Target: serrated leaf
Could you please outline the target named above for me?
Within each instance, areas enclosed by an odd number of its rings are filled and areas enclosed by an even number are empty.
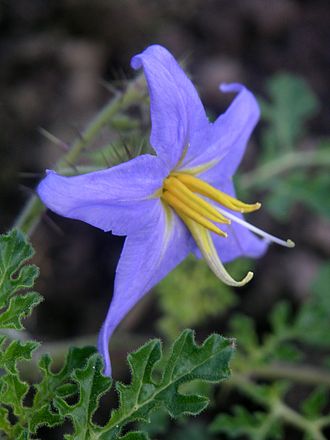
[[[119,425],[123,425],[134,420],[149,421],[150,413],[157,408],[164,407],[172,417],[178,417],[184,414],[192,414],[196,415],[206,407],[208,399],[202,396],[192,394],[188,395],[180,393],[179,386],[194,380],[200,380],[210,382],[218,382],[229,377],[230,372],[228,364],[234,350],[233,341],[215,334],[206,339],[202,345],[198,346],[194,340],[194,334],[192,330],[185,330],[177,339],[173,345],[170,356],[163,367],[161,379],[157,381],[152,377],[155,367],[163,361],[160,341],[156,340],[147,343],[128,358],[132,373],[132,381],[130,385],[117,384],[120,403],[118,409],[114,411],[110,420],[106,427],[110,430]]]
[[[33,351],[40,345],[36,342],[31,341],[23,342],[18,340],[14,340],[2,351],[0,351],[0,367],[3,368],[12,374],[17,374],[16,363],[22,360],[27,360],[25,361],[31,360]]]
[[[17,374],[6,373],[1,379],[0,402],[5,405],[12,407],[14,414],[18,417],[24,417],[25,409],[23,405],[23,401],[28,391],[29,387],[26,383],[20,380]]]
[[[66,439],[80,440],[93,438],[91,431],[96,427],[92,421],[92,417],[98,406],[99,399],[111,386],[112,380],[102,375],[103,367],[103,362],[98,354],[94,354],[89,359],[85,368],[76,371],[72,374],[72,378],[79,386],[79,391],[80,397],[78,403],[72,406],[66,403],[64,399],[56,397],[54,403],[59,412],[62,417],[69,417],[72,421],[75,431],[74,436],[66,435]]]
[[[0,407],[0,432],[3,432],[8,435],[10,434],[12,430],[12,426],[8,418],[8,409],[3,407]]]
[[[26,237],[19,230],[11,230],[8,234],[0,236],[0,304],[3,308],[11,296],[18,291],[24,289],[32,287],[39,272],[38,268],[33,265],[26,265],[22,267],[22,265],[32,257],[34,253],[32,246],[27,241]]]
[[[76,383],[72,383],[71,379],[75,371],[85,366],[89,357],[95,353],[95,347],[87,347],[81,348],[71,347],[69,351],[63,367],[59,372],[55,373],[51,371],[51,366],[52,360],[47,353],[39,360],[39,367],[42,374],[42,378],[39,384],[35,385],[36,392],[34,397],[31,417],[29,422],[29,426],[32,433],[35,433],[38,428],[43,425],[54,426],[64,421],[64,417],[54,411],[53,404],[55,398],[66,398],[75,395],[78,391],[78,387]]]
[[[93,438],[101,440],[108,440],[120,438],[121,430],[129,423],[139,421],[149,422],[150,415],[156,408],[164,408],[171,416],[176,417],[186,414],[197,414],[204,409],[208,402],[207,398],[194,394],[181,394],[179,387],[184,384],[197,380],[208,382],[218,382],[229,377],[230,373],[228,365],[234,349],[233,341],[214,334],[207,338],[201,346],[195,343],[193,330],[185,330],[174,343],[169,358],[164,360],[160,340],[151,340],[135,352],[128,356],[128,361],[132,374],[132,382],[127,385],[118,382],[116,386],[119,396],[119,408],[114,410],[108,423],[103,427],[95,425],[92,420],[93,415],[97,408],[99,399],[111,386],[111,380],[102,376],[103,364],[98,354],[91,355],[85,368],[75,371],[72,376],[79,388],[79,402],[74,405],[69,405],[64,398],[55,397],[55,405],[61,416],[71,419],[75,432],[65,437],[69,439],[83,440]],[[139,432],[128,434],[122,438],[132,438],[143,439],[148,438]],[[155,378],[156,367],[159,379]],[[161,375],[158,369],[161,364]]]
[[[30,292],[24,295],[16,296],[12,297],[9,302],[8,308],[0,315],[0,329],[10,329],[21,330],[24,328],[21,321],[23,319],[31,314],[33,308],[37,306],[43,299],[38,293],[34,292]]]

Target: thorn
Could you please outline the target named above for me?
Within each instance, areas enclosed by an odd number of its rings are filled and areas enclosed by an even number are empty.
[[[69,161],[67,159],[65,160],[68,165],[76,172],[79,174],[80,174],[78,167],[73,163]]]
[[[112,150],[117,159],[118,160],[120,161],[118,162],[122,162],[123,159],[118,150],[116,146],[114,144]]]
[[[81,141],[85,143],[86,142],[86,138],[85,140],[83,133],[75,126],[70,124],[69,127],[70,125],[71,130],[73,130],[74,134],[78,136]]]
[[[106,81],[106,80],[101,79],[97,82],[99,82],[101,86],[111,93],[116,97],[116,96],[120,96],[121,92],[112,84]]]
[[[133,156],[132,153],[128,147],[125,141],[123,141],[123,146],[127,155],[129,159],[132,159]]]
[[[70,146],[63,141],[62,141],[54,135],[45,129],[41,127],[39,127],[38,130],[41,135],[42,135],[51,142],[53,143],[60,148],[65,151],[68,151]]]
[[[19,184],[19,189],[26,194],[31,195],[35,195],[35,191],[31,188],[23,184]]]
[[[104,161],[108,168],[109,167],[110,169],[111,165],[109,161],[108,160],[108,159],[104,153],[105,152],[101,152],[101,155]]]
[[[47,213],[44,213],[42,217],[46,224],[59,235],[62,236],[66,235],[65,234],[64,232],[56,223]]]

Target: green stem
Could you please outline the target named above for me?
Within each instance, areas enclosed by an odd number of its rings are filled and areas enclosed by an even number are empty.
[[[118,94],[113,98],[109,102],[96,116],[87,126],[80,136],[75,141],[69,151],[61,157],[53,169],[58,171],[70,164],[74,165],[84,148],[92,143],[103,128],[109,123],[116,113],[124,110],[134,103],[139,101],[143,96],[145,92],[142,81],[142,77],[139,77],[129,84],[125,92]],[[23,210],[13,226],[25,232],[28,236],[32,234],[46,208],[36,195],[30,198]]]
[[[275,364],[271,365],[258,366],[253,368],[246,374],[265,379],[289,379],[295,382],[299,382],[311,385],[317,385],[322,384],[330,387],[330,375],[325,371],[315,367],[311,366],[299,366],[280,364]],[[246,373],[246,369],[244,373]]]
[[[316,166],[330,166],[330,151],[323,149],[316,151],[299,151],[287,153],[276,159],[272,160],[252,171],[241,176],[241,184],[244,189],[248,189],[265,183],[271,179],[294,168]]]
[[[313,440],[326,440],[326,437],[324,436],[315,422],[306,419],[298,413],[281,401],[277,401],[276,406],[277,412],[280,417],[289,424],[309,434]]]
[[[281,419],[287,423],[309,434],[313,440],[326,440],[321,431],[322,427],[328,423],[323,424],[317,423],[320,421],[310,421],[306,419],[301,415],[288,406],[278,398],[272,398],[265,396],[256,389],[256,385],[246,377],[240,374],[236,375],[234,373],[226,384],[231,385],[238,389],[257,403],[267,408],[272,414],[274,418]]]

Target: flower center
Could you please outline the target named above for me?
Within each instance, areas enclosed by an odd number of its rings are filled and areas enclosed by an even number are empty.
[[[205,197],[228,209],[242,213],[252,212],[259,209],[261,205],[260,203],[248,204],[242,202],[213,187],[202,180],[192,175],[180,172],[173,172],[164,181],[161,197],[167,204],[173,208],[183,221],[187,224],[187,218],[195,222],[209,230],[223,237],[228,235],[213,223],[231,224],[231,220],[226,217],[226,211],[222,215],[214,205],[207,201],[201,196]]]

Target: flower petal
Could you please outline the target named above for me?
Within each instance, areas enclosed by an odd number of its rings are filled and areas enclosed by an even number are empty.
[[[137,69],[143,67],[148,85],[150,96],[150,105],[152,128],[150,141],[159,156],[168,166],[170,171],[176,166],[188,144],[194,144],[194,139],[203,133],[208,121],[203,106],[193,85],[174,58],[164,47],[157,45],[149,46],[144,52],[133,57],[131,62],[132,68]]]
[[[211,182],[215,179],[230,177],[234,174],[241,160],[245,150],[247,142],[259,118],[260,114],[259,107],[256,100],[251,92],[242,85],[238,84],[223,84],[220,89],[224,92],[238,92],[238,94],[226,112],[217,119],[210,127],[205,136],[203,144],[204,148],[194,150],[190,148],[181,167],[182,170],[191,169],[201,167],[200,175],[206,180]]]
[[[111,230],[118,235],[125,235],[142,227],[146,224],[155,221],[155,206],[158,200],[150,197],[162,186],[163,179],[166,177],[167,171],[160,159],[151,155],[143,155],[109,169],[72,177],[61,176],[50,170],[45,179],[39,184],[37,191],[41,199],[49,209],[63,216],[84,221],[105,231]]]
[[[158,203],[159,222],[152,228],[150,227],[135,234],[127,237],[117,269],[115,281],[114,293],[109,310],[99,336],[99,350],[105,361],[105,374],[111,375],[111,368],[108,347],[109,339],[117,326],[125,316],[143,296],[185,258],[192,249],[192,240],[187,230],[175,214],[167,208],[163,207],[162,202]]]

